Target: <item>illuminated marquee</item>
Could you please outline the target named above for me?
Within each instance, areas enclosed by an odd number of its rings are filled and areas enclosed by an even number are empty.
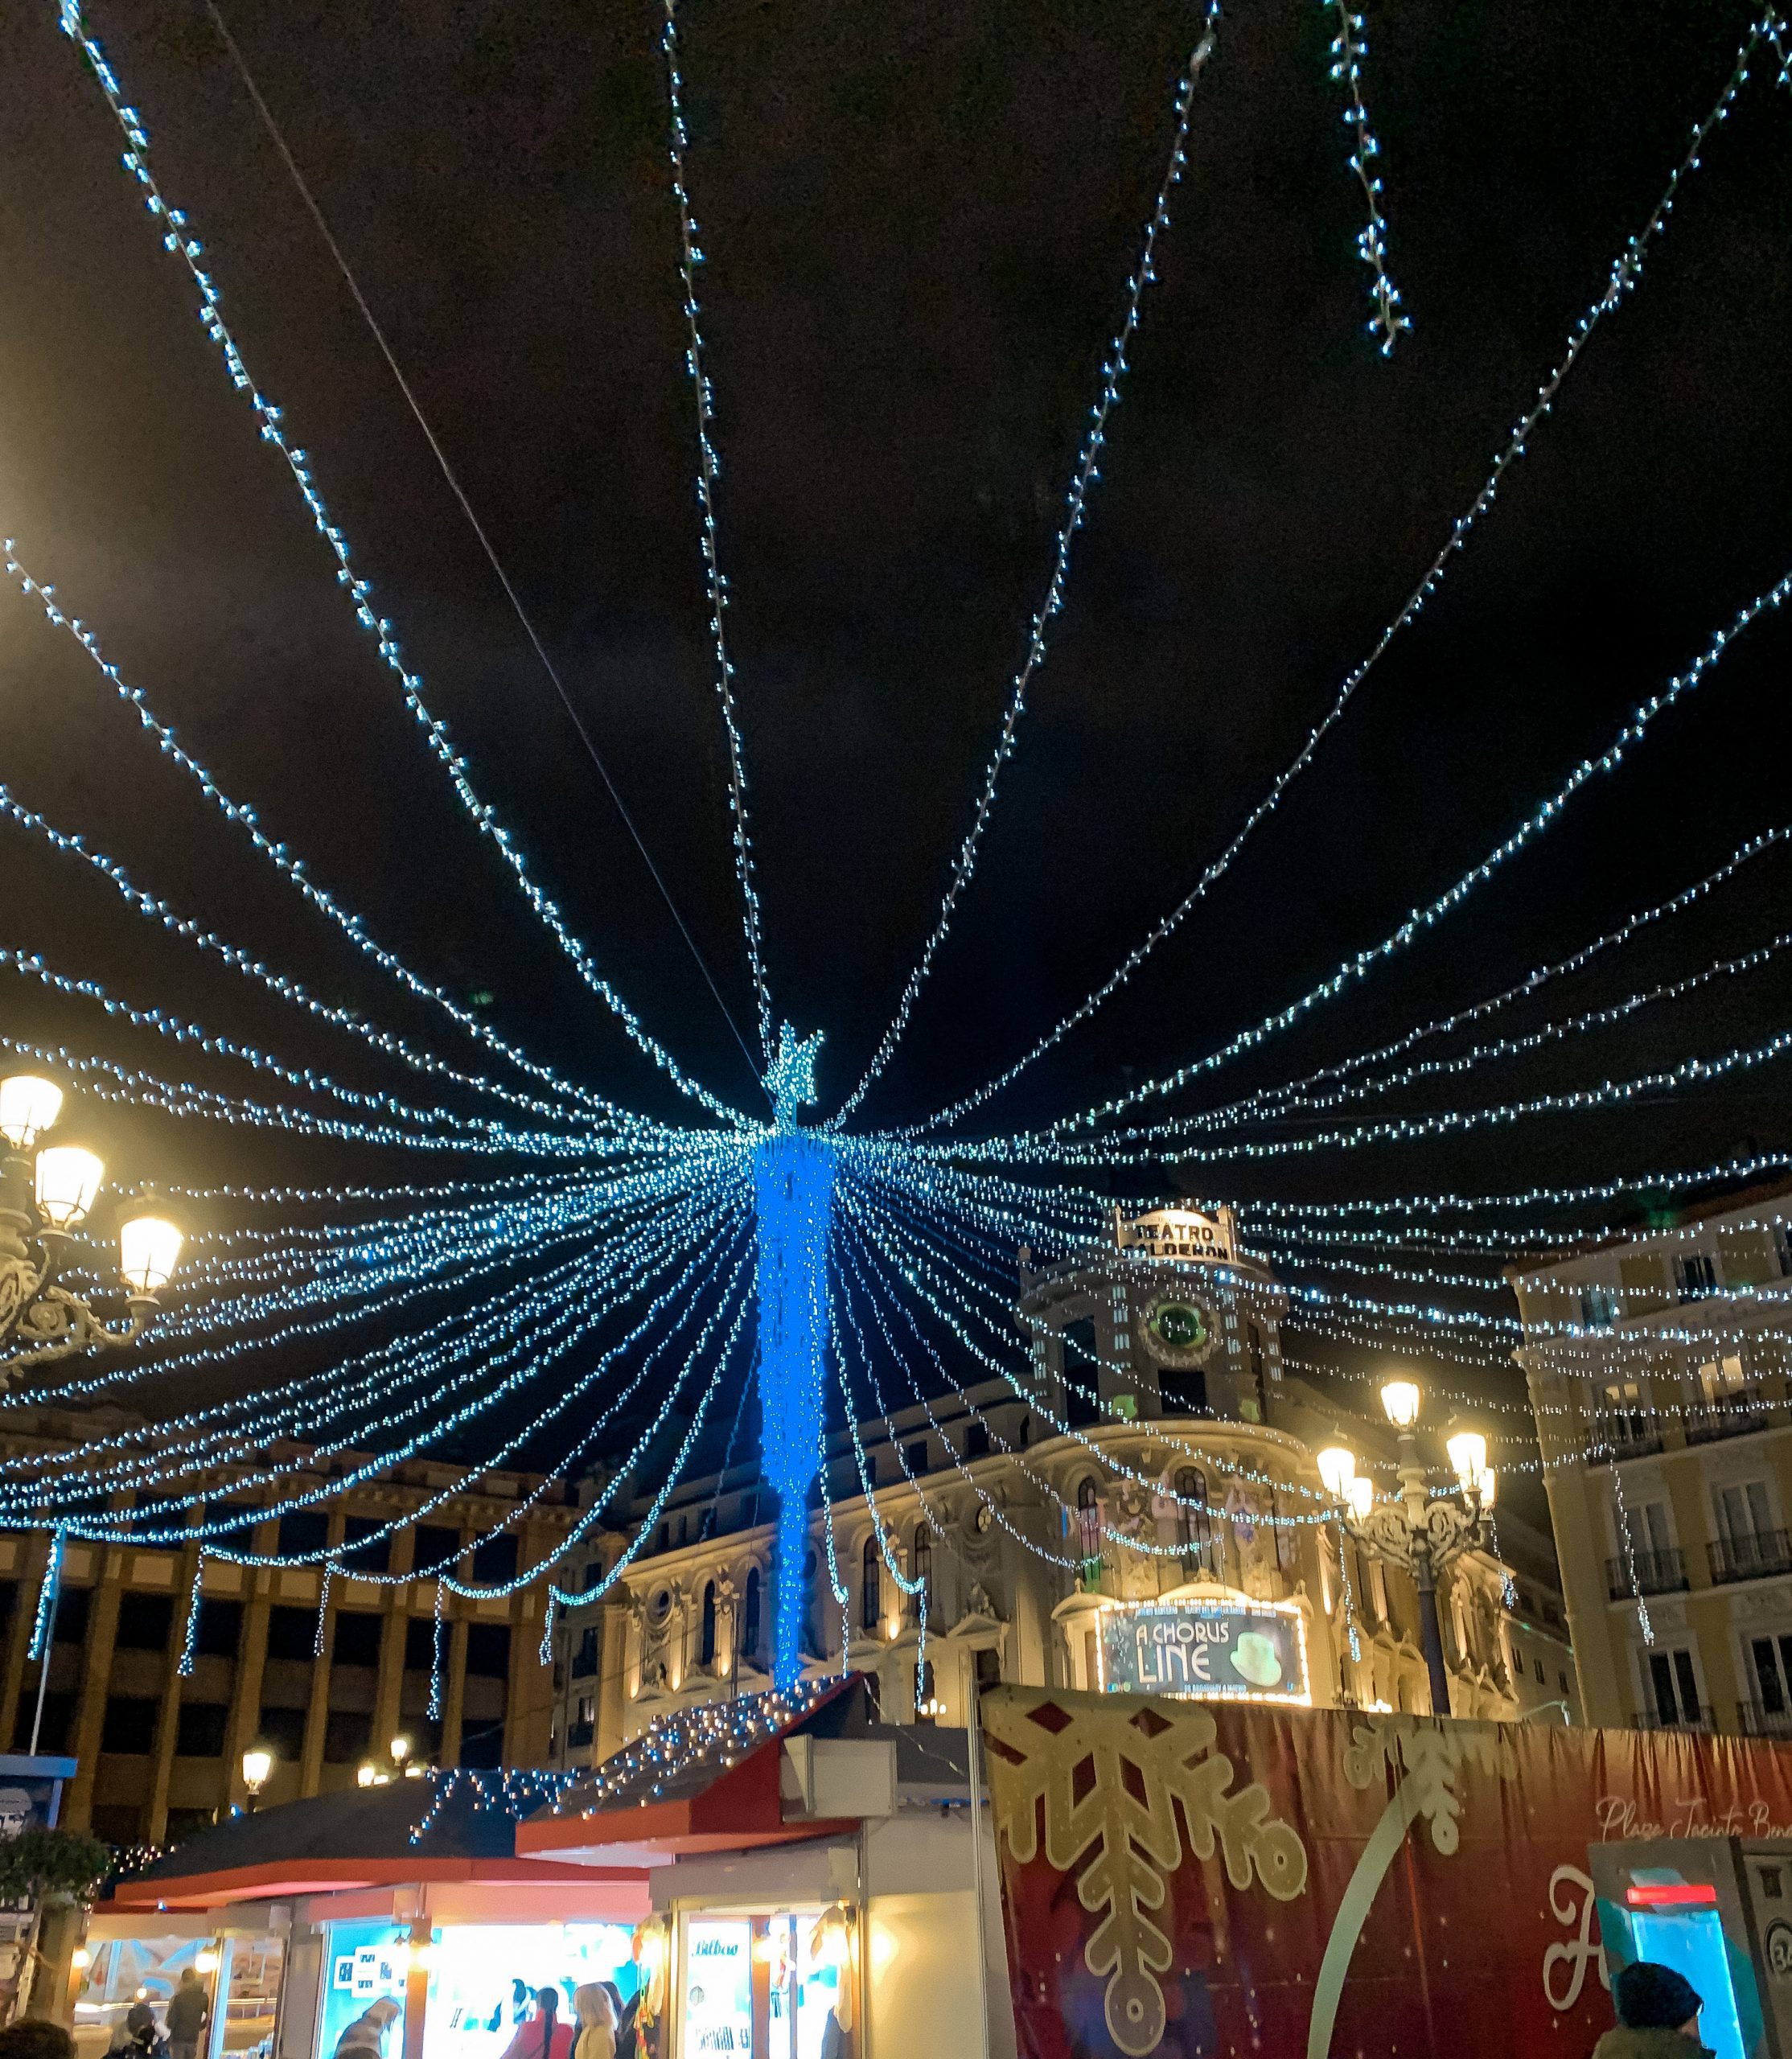
[[[1214,1217],[1191,1210],[1165,1207],[1151,1210],[1128,1220],[1118,1208],[1115,1212],[1116,1242],[1120,1248],[1153,1259],[1202,1260],[1225,1264],[1236,1262],[1235,1223],[1231,1208],[1223,1208]]]
[[[1103,1604],[1097,1647],[1101,1691],[1309,1706],[1312,1702],[1306,1654],[1305,1613],[1298,1605],[1215,1597]]]

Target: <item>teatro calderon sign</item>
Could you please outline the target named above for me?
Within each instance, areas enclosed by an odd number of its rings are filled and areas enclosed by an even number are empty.
[[[1224,1206],[1212,1216],[1192,1210],[1165,1207],[1128,1219],[1120,1208],[1115,1210],[1116,1240],[1119,1248],[1153,1259],[1202,1260],[1231,1264],[1237,1259],[1234,1211]]]
[[[1103,1604],[1097,1649],[1102,1691],[1310,1706],[1304,1613],[1297,1604],[1262,1602],[1218,1597]]]

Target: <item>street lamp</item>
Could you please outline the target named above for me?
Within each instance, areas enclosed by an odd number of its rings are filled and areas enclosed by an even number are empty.
[[[41,1147],[39,1141],[62,1113],[63,1091],[54,1082],[36,1075],[14,1075],[0,1080],[0,1352],[17,1345],[11,1356],[0,1355],[0,1387],[39,1364],[99,1345],[125,1346],[139,1338],[155,1316],[158,1296],[173,1273],[183,1242],[181,1229],[146,1196],[120,1227],[118,1272],[126,1288],[129,1321],[123,1330],[109,1330],[86,1300],[55,1281],[73,1233],[90,1212],[105,1177],[105,1165],[93,1152],[70,1143]]]
[[[1483,1434],[1464,1424],[1452,1431],[1446,1445],[1461,1498],[1429,1494],[1415,1435],[1423,1396],[1416,1383],[1403,1375],[1386,1380],[1380,1391],[1383,1410],[1399,1436],[1399,1494],[1378,1506],[1371,1479],[1356,1473],[1354,1455],[1338,1446],[1318,1454],[1321,1479],[1340,1509],[1340,1522],[1353,1537],[1412,1576],[1417,1590],[1422,1642],[1434,1714],[1450,1713],[1449,1677],[1444,1658],[1436,1594],[1436,1576],[1463,1552],[1488,1543],[1486,1512],[1493,1504],[1495,1479],[1486,1463],[1486,1440]]]
[[[241,1761],[241,1773],[247,1793],[249,1810],[253,1812],[261,1790],[271,1774],[274,1762],[274,1753],[265,1745],[255,1745],[244,1752]]]

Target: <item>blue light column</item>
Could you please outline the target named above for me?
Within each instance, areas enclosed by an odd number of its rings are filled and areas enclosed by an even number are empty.
[[[758,1254],[758,1375],[762,1412],[762,1477],[778,1497],[778,1526],[774,1576],[775,1601],[774,1680],[779,1688],[793,1687],[799,1679],[804,1621],[808,1497],[821,1458],[824,1354],[828,1340],[826,1260],[835,1165],[832,1140],[796,1129],[796,1111],[814,1099],[813,1069],[819,1036],[802,1043],[786,1025],[767,1082],[775,1099],[775,1128],[755,1149],[754,1169]]]

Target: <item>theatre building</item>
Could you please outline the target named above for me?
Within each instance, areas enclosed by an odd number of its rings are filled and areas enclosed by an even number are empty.
[[[1408,1576],[1340,1535],[1328,1514],[1314,1453],[1342,1438],[1369,1462],[1393,1457],[1386,1426],[1356,1417],[1280,1367],[1279,1328],[1286,1297],[1265,1267],[1235,1249],[1230,1220],[1167,1209],[1116,1227],[1114,1240],[1036,1272],[1022,1257],[1014,1317],[1030,1350],[1026,1375],[920,1399],[886,1368],[888,1414],[859,1424],[874,1510],[848,1432],[829,1435],[827,1484],[842,1607],[833,1590],[825,1517],[815,1513],[807,1569],[806,1671],[862,1672],[886,1721],[963,1725],[976,1686],[1176,1687],[1269,1703],[1429,1709],[1416,1596]],[[557,1626],[553,1763],[570,1768],[601,1764],[659,1716],[769,1685],[774,1514],[750,1461],[675,1486],[637,1556],[599,1598],[567,1611]],[[1578,1701],[1545,1541],[1532,1538],[1519,1583],[1487,1552],[1459,1558],[1441,1581],[1441,1622],[1456,1714],[1574,1720]],[[651,1464],[615,1506],[639,1525],[664,1481]],[[614,1568],[624,1540],[613,1535],[593,1544],[584,1585]]]

